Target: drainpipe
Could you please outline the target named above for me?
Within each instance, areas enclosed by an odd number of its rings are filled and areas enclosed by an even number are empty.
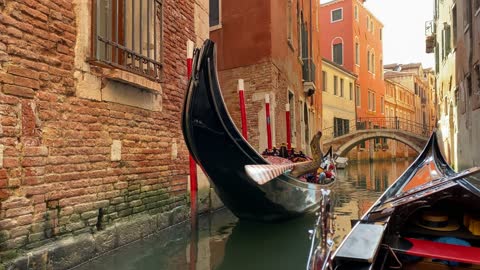
[[[309,9],[310,17],[310,35],[309,42],[309,57],[311,60],[311,65],[313,64],[313,25],[312,8],[313,10],[312,4],[312,0],[310,0],[310,5]],[[309,67],[310,77],[312,78],[313,76],[311,66]],[[314,97],[313,94],[311,98],[313,102]]]

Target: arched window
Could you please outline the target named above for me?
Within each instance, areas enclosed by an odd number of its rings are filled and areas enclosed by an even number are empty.
[[[336,64],[343,65],[343,40],[340,38],[334,38],[332,42],[332,61],[336,63]]]

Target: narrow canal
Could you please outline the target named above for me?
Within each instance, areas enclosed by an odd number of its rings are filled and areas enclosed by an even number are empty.
[[[265,224],[240,221],[227,210],[221,210],[214,213],[201,216],[198,222],[198,230],[190,235],[190,224],[186,223],[172,227],[146,239],[137,242],[76,268],[76,270],[96,270],[113,269],[117,270],[150,269],[181,270],[185,269],[196,270],[205,270],[216,269],[220,270],[247,269],[278,270],[305,269],[309,246],[308,230],[312,228],[314,221],[314,215],[309,215],[279,224]],[[407,168],[411,161],[385,161],[370,163],[349,164],[345,170],[339,170],[339,180],[333,191],[335,195],[335,211],[337,215],[335,241],[337,245],[349,231],[351,227],[351,220],[360,218],[363,213],[372,205],[385,189]]]

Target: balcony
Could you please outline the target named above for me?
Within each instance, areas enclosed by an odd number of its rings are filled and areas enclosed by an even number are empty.
[[[435,35],[431,35],[433,36],[427,36],[426,39],[426,53],[433,53],[435,48]]]
[[[315,80],[316,68],[312,58],[303,58],[302,73],[302,77],[303,81],[304,91],[307,95],[308,96],[312,96],[315,92],[316,88],[315,84]]]
[[[432,20],[431,21],[427,21],[425,22],[425,26],[426,46],[426,53],[432,53],[434,52],[435,44],[435,39],[436,39],[435,35],[436,29],[436,25],[434,21]]]

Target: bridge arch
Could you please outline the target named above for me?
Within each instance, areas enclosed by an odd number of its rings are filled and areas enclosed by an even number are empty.
[[[424,138],[411,138],[411,134],[402,134],[403,132],[396,130],[393,132],[389,132],[386,130],[378,131],[374,131],[370,130],[365,132],[357,131],[355,136],[345,136],[347,137],[335,151],[339,156],[344,156],[354,147],[364,141],[373,139],[378,138],[385,138],[401,142],[405,144],[411,148],[418,153],[419,153],[423,150],[423,146],[426,141]],[[331,144],[336,144],[332,142]],[[420,142],[417,140],[420,139]]]

